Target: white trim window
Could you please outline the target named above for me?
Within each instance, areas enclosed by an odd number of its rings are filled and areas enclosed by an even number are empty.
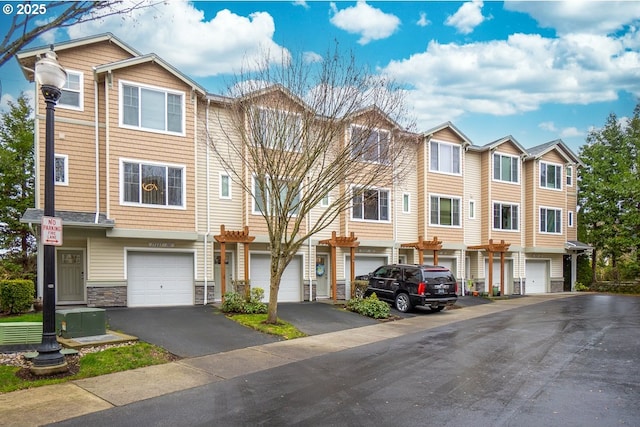
[[[402,200],[402,212],[405,214],[410,214],[411,212],[410,193],[403,193]]]
[[[460,210],[461,199],[457,197],[430,195],[430,225],[453,227],[461,227],[461,208]]]
[[[302,118],[300,114],[278,109],[263,107],[257,107],[257,126],[253,129],[248,130],[257,138],[256,143],[267,148],[298,152],[302,150],[303,130]]]
[[[570,187],[573,186],[573,166],[570,166],[570,165],[566,167],[566,185]]]
[[[574,226],[574,212],[572,211],[568,211],[567,226],[573,228]]]
[[[171,90],[133,83],[120,81],[120,126],[130,128],[156,132],[184,135],[185,123],[185,92]]]
[[[461,175],[461,150],[459,145],[435,141],[430,141],[430,171],[435,172],[457,175]]]
[[[498,202],[493,202],[493,229],[501,231],[519,231],[519,204],[514,204]]]
[[[354,188],[352,190],[352,220],[387,222],[390,220],[390,211],[389,206],[390,194],[389,190],[381,189],[371,189],[365,190]]]
[[[181,208],[185,208],[185,167],[178,165],[170,165],[151,162],[143,162],[132,160],[121,160],[121,204],[128,205]]]
[[[561,234],[562,232],[562,209],[549,208],[545,207],[540,207],[540,233]]]
[[[357,125],[351,125],[350,139],[352,147],[352,153],[353,157],[366,162],[385,164],[390,164],[389,153],[391,139],[389,131],[381,129],[372,129]]]
[[[493,180],[497,181],[513,183],[519,183],[519,169],[520,161],[519,157],[515,156],[497,153],[493,153]]]
[[[476,217],[476,204],[475,200],[471,199],[468,203],[468,217],[470,220],[474,220]]]
[[[322,197],[320,204],[321,207],[326,207],[330,206],[331,202],[330,195],[331,194],[327,193]]]
[[[562,190],[562,165],[554,164],[541,161],[540,164],[540,187],[558,190]]]
[[[252,187],[253,191],[252,204],[252,214],[272,213],[272,201],[274,195],[279,194],[280,201],[279,206],[287,205],[291,206],[289,213],[290,216],[296,216],[299,210],[299,204],[301,200],[301,190],[299,189],[292,189],[287,178],[279,178],[275,179],[268,176],[260,176],[254,175],[252,178]],[[295,191],[291,197],[290,194],[292,190]],[[277,215],[279,212],[273,212]]]
[[[219,172],[219,199],[232,199],[231,186],[231,179],[229,175],[225,172]]]
[[[58,106],[62,108],[83,111],[83,72],[67,69],[67,79],[64,86],[61,89],[61,96],[57,103]]]
[[[54,165],[55,172],[55,185],[64,185],[64,186],[68,185],[68,155],[55,154],[55,167]]]

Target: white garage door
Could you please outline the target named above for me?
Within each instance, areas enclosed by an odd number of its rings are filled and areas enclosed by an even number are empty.
[[[452,272],[454,276],[457,276],[456,262],[456,258],[447,258],[439,257],[438,260],[438,265],[449,268],[451,272]],[[425,257],[424,260],[424,264],[428,265],[432,265],[434,262],[434,258],[432,257]]]
[[[129,252],[127,257],[128,301],[128,307],[194,305],[194,265],[193,254],[187,253],[141,252]]]
[[[368,257],[360,256],[356,255],[355,260],[355,276],[364,275],[371,273],[378,268],[388,263],[387,257]],[[345,267],[345,276],[346,282],[350,281],[351,273],[350,275],[351,267],[350,256],[346,256]]]
[[[525,293],[529,294],[540,293],[547,293],[548,271],[548,262],[537,260],[535,261],[527,260],[525,266],[526,281],[525,284]]]
[[[296,256],[289,264],[285,270],[281,279],[278,295],[278,302],[298,302],[302,301],[302,296],[301,292],[302,284],[302,257]],[[270,255],[266,254],[251,254],[250,259],[250,276],[251,288],[258,287],[263,289],[265,293],[264,302],[268,302],[270,291]]]

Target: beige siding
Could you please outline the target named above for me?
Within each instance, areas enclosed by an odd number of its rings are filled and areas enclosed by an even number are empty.
[[[482,217],[483,208],[482,201],[482,194],[483,190],[482,179],[481,154],[469,151],[465,153],[464,162],[464,184],[465,188],[464,197],[464,214],[463,223],[466,225],[464,231],[465,235],[464,240],[466,245],[477,245],[481,244],[482,226],[483,222]],[[475,201],[475,219],[469,219],[469,200]]]

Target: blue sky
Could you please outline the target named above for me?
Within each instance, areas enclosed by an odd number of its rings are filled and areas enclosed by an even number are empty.
[[[223,93],[230,76],[248,58],[261,53],[266,47],[271,52],[287,54],[303,53],[312,59],[323,54],[336,40],[343,49],[351,49],[359,61],[378,73],[385,73],[409,89],[408,102],[416,121],[418,131],[424,131],[449,120],[471,139],[475,145],[482,145],[511,134],[526,148],[560,138],[577,153],[590,129],[601,127],[612,112],[622,119],[631,115],[640,95],[640,1],[548,1],[544,2],[364,1],[189,2],[170,0],[138,11],[128,17],[112,17],[50,32],[30,45],[37,46],[109,31],[142,53],[156,53],[213,93]],[[0,109],[6,111],[7,101],[16,98],[21,91],[33,91],[12,59],[0,69],[3,90]],[[11,15],[0,15],[0,29],[8,26]]]

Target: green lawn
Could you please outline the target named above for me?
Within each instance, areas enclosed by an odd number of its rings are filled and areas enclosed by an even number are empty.
[[[277,324],[265,324],[267,314],[234,314],[227,317],[243,325],[264,333],[280,336],[286,339],[292,339],[307,336],[292,325],[279,319]]]

